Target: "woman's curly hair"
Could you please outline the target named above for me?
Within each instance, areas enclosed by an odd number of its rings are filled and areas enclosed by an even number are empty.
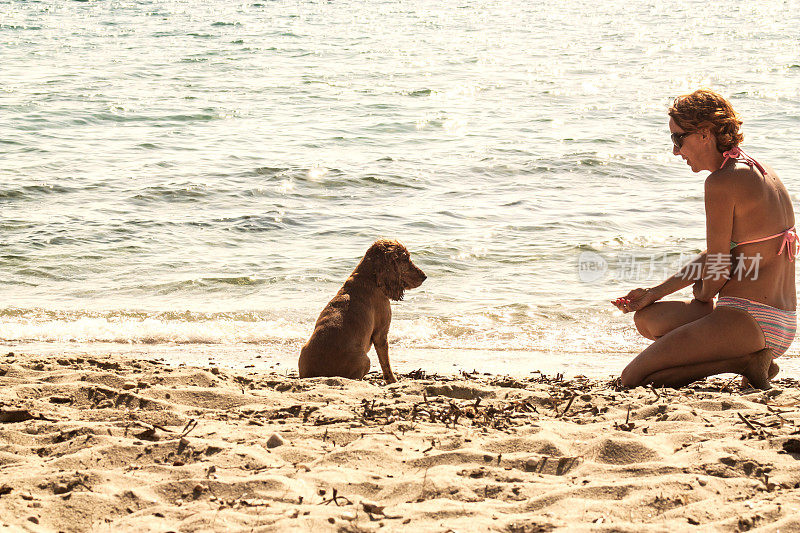
[[[668,114],[682,129],[688,132],[694,132],[704,128],[709,128],[711,132],[716,138],[717,147],[720,152],[724,152],[740,144],[744,137],[739,131],[742,122],[729,101],[719,94],[707,89],[699,89],[690,94],[679,96],[674,100]]]

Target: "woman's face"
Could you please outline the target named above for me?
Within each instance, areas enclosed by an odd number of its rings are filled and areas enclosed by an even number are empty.
[[[705,143],[702,142],[705,137],[702,131],[688,133],[684,130],[670,117],[669,124],[670,134],[679,134],[680,138],[679,143],[680,149],[677,144],[673,144],[673,154],[681,156],[691,168],[693,172],[697,172],[707,169],[704,163]]]

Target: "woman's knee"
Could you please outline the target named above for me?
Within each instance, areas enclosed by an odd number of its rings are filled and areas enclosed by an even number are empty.
[[[636,371],[629,366],[624,369],[623,370],[620,376],[620,382],[623,387],[628,388],[633,388],[644,384],[642,382],[642,377],[638,376]]]
[[[652,314],[648,312],[648,308],[646,307],[636,311],[633,317],[634,323],[640,334],[646,338],[653,340],[657,338],[653,331],[652,332],[653,326],[650,316]]]

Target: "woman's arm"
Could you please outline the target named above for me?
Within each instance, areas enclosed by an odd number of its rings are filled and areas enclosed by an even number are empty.
[[[732,266],[730,248],[733,222],[735,173],[728,171],[718,171],[713,173],[706,179],[705,187],[706,227],[708,248],[674,275],[659,285],[650,289],[634,289],[625,298],[611,302],[624,312],[636,311],[664,297],[695,283],[694,296],[697,300],[706,302],[711,300],[729,280]]]
[[[705,183],[705,200],[707,243],[708,247],[706,260],[703,265],[701,290],[695,292],[695,297],[702,301],[710,301],[722,288],[730,277],[732,264],[730,250],[734,210],[733,192],[734,182],[734,174],[730,172],[715,172],[708,177]]]
[[[707,255],[707,251],[704,251],[690,262],[685,265],[674,275],[660,284],[648,290],[655,292],[656,299],[660,299],[666,296],[693,284],[701,278]]]
[[[625,313],[638,310],[645,307],[666,296],[697,282],[701,277],[707,254],[707,252],[703,252],[689,263],[684,266],[674,275],[659,285],[649,289],[644,289],[640,288],[630,291],[627,296],[611,302],[614,305]]]
[[[657,300],[702,280],[700,290],[695,292],[695,297],[702,301],[710,301],[721,289],[729,279],[731,270],[730,244],[732,232],[734,204],[732,190],[734,183],[732,172],[713,173],[706,181],[705,188],[706,224],[708,249],[682,268],[679,272],[659,285],[650,289]]]

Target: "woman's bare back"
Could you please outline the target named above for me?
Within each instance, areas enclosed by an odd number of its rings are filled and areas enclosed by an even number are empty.
[[[730,279],[719,292],[719,296],[733,296],[752,300],[785,310],[796,310],[795,275],[795,263],[788,258],[786,249],[778,256],[783,240],[782,236],[760,242],[740,245],[732,250],[733,266],[743,270],[734,270]],[[758,170],[740,164],[730,172],[735,173],[733,192],[735,205],[732,233],[732,240],[737,243],[779,234],[795,225],[794,213],[790,195],[781,181],[771,168],[765,167],[766,173],[763,177]]]

